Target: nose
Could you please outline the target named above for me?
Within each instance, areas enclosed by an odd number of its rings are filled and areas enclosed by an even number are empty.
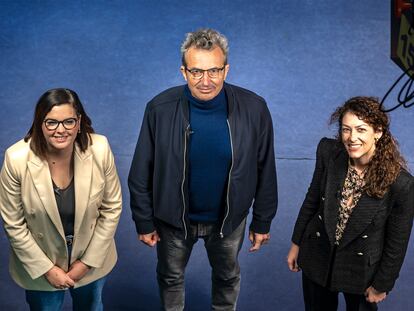
[[[358,137],[358,133],[355,131],[351,131],[350,135],[349,139],[350,137],[350,141],[356,141]]]
[[[206,71],[203,73],[202,80],[202,84],[206,86],[209,85],[210,81],[210,79],[207,72]]]
[[[62,122],[61,121],[58,125],[58,127],[56,129],[57,132],[63,132],[67,130],[64,128],[64,127]]]

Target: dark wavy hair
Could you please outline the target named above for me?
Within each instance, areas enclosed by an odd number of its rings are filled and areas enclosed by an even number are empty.
[[[42,131],[42,125],[46,116],[51,110],[55,106],[66,104],[70,104],[75,110],[77,115],[81,116],[80,133],[78,133],[75,141],[77,142],[81,151],[84,152],[92,142],[91,133],[95,133],[92,127],[92,121],[86,113],[78,96],[74,91],[64,88],[58,88],[54,89],[51,89],[45,92],[39,99],[35,108],[34,117],[32,125],[24,139],[26,142],[30,140],[30,147],[36,155],[45,160],[48,152],[47,147],[47,143]]]
[[[371,126],[376,132],[381,131],[382,135],[380,139],[376,141],[374,154],[368,165],[365,177],[365,190],[368,195],[378,198],[382,198],[388,190],[390,186],[396,179],[402,169],[407,169],[407,163],[399,151],[398,147],[398,143],[389,130],[390,122],[388,115],[382,110],[379,100],[373,97],[364,97],[354,97],[345,102],[342,106],[338,107],[331,116],[330,120],[330,124],[338,123],[338,130],[337,139],[342,143],[341,132],[343,116],[348,112],[350,112]]]

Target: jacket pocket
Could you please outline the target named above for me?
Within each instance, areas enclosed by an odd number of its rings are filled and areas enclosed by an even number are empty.
[[[369,260],[368,265],[371,266],[372,266],[379,262],[382,256],[382,253],[380,252],[374,252],[369,255]]]

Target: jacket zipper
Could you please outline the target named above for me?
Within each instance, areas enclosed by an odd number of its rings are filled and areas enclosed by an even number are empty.
[[[224,237],[223,232],[224,225],[229,213],[230,208],[229,201],[229,193],[230,187],[231,175],[233,167],[234,161],[234,156],[233,143],[231,129],[228,118],[227,121],[226,119],[227,123],[229,132],[230,139],[231,153],[231,166],[229,171],[227,187],[226,202],[226,207],[227,207],[224,219],[223,220],[220,231],[220,237],[222,238]]]
[[[182,220],[184,228],[184,238],[186,241],[187,237],[187,229],[185,221],[185,217],[186,203],[185,199],[184,188],[186,176],[186,162],[187,142],[187,137],[190,133],[190,124],[188,124],[185,130],[184,141],[184,147],[183,166],[183,177],[181,185],[181,190],[183,202],[183,207]]]

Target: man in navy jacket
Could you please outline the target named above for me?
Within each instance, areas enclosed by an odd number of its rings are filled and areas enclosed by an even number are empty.
[[[240,287],[240,272],[238,256],[243,240],[247,216],[252,206],[253,215],[249,230],[249,238],[252,243],[250,251],[256,251],[270,239],[270,225],[277,208],[277,188],[272,120],[264,99],[252,92],[224,82],[229,69],[227,61],[228,41],[223,35],[212,29],[203,29],[188,34],[181,47],[182,57],[181,73],[188,84],[169,89],[156,96],[147,105],[128,180],[132,213],[140,240],[151,247],[157,245],[158,258],[157,275],[164,310],[184,310],[184,272],[194,244],[199,238],[203,238],[212,270],[212,310],[235,310]]]

